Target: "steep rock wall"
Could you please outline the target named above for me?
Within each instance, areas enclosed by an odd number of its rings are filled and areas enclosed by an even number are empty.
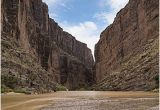
[[[122,9],[118,13],[113,23],[109,26],[101,33],[100,38],[98,42],[95,47],[95,52],[96,66],[95,64],[96,71],[97,89],[110,90],[150,90],[156,88],[158,85],[157,81],[158,75],[158,50],[159,20],[159,0],[130,0],[128,4]]]
[[[87,46],[87,45],[76,40],[73,36],[68,33],[63,31],[63,30],[53,19],[49,18],[47,5],[40,0],[2,0],[2,14],[1,18],[2,22],[2,37],[3,41],[2,46],[6,52],[10,51],[10,48],[5,48],[3,44],[8,40],[8,45],[10,42],[12,49],[16,50],[16,48],[21,48],[30,55],[35,58],[37,65],[41,65],[42,69],[48,73],[48,80],[66,85],[70,89],[76,89],[90,85],[94,82],[93,74],[91,69],[94,63],[91,51]],[[7,59],[8,57],[2,54],[2,59]],[[26,75],[25,71],[22,75]],[[8,70],[12,67],[8,67],[7,66]],[[17,74],[19,71],[17,68]],[[29,66],[28,68],[33,68]],[[12,45],[16,44],[17,46]],[[6,62],[9,60],[5,60]],[[2,67],[3,69],[3,64]],[[32,74],[35,72],[31,73]]]

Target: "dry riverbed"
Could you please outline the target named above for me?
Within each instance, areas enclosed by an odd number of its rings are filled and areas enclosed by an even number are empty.
[[[2,94],[2,110],[159,110],[159,106],[158,108],[159,102],[158,97],[158,93],[148,92],[142,92],[138,91],[134,92],[126,92],[96,91],[65,91],[63,92],[59,92],[47,94],[35,95],[15,94],[16,93],[6,94]]]

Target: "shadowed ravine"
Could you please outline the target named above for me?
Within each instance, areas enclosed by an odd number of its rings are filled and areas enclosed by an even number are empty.
[[[144,92],[104,92],[96,91],[98,92],[92,91],[71,91],[67,92],[58,92],[49,94],[37,95],[10,94],[8,94],[2,95],[2,109],[5,110],[158,110],[158,93]]]

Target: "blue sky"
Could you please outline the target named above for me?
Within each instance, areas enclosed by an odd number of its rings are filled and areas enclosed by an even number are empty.
[[[82,42],[86,43],[88,47],[92,50],[92,53],[94,53],[94,45],[98,42],[100,35],[100,34],[108,25],[112,23],[115,17],[117,12],[127,4],[129,0],[41,0],[44,2],[48,5],[49,9],[49,13],[50,17],[54,19],[63,29],[64,30],[70,33],[74,36],[76,37],[76,39],[81,41]]]

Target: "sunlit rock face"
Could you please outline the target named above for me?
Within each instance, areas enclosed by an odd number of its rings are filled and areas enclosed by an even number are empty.
[[[56,83],[60,83],[66,86],[70,89],[76,89],[87,86],[91,85],[94,81],[92,70],[91,70],[94,62],[93,57],[89,48],[87,48],[87,45],[77,40],[73,36],[68,33],[63,31],[63,30],[53,19],[49,18],[48,11],[48,6],[40,0],[2,0],[2,13],[1,17],[2,21],[2,70],[4,70],[1,75],[13,75],[20,78],[23,83],[18,82],[19,87],[26,86],[31,88],[52,89],[52,85]],[[28,74],[36,76],[31,81],[27,82]],[[20,66],[8,66],[12,63]],[[19,56],[15,56],[16,51]],[[15,52],[9,52],[13,49]],[[45,84],[45,87],[41,86]],[[42,71],[37,71],[40,69]],[[30,59],[30,61],[26,59]]]
[[[98,42],[95,47],[95,54],[96,64],[95,66],[96,70],[97,89],[104,90],[151,90],[158,87],[158,49],[159,15],[159,0],[130,0],[128,4],[122,9],[118,13],[113,23],[109,26],[101,33],[100,38]]]

